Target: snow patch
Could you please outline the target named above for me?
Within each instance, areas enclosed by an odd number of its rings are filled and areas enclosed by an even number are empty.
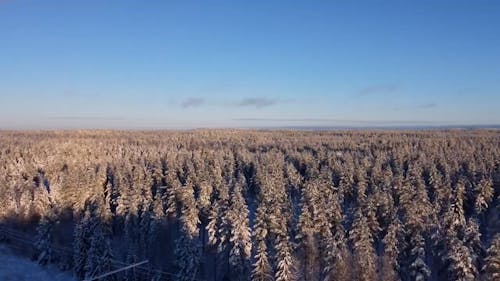
[[[43,267],[28,259],[15,255],[9,248],[4,245],[0,245],[0,280],[5,281],[75,281],[76,279],[69,273],[60,271],[52,267]]]

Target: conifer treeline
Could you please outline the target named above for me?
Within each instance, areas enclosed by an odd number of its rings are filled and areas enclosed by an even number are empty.
[[[59,132],[0,132],[0,224],[37,237],[32,254],[42,264],[56,264],[72,271],[82,280],[114,269],[116,260],[128,264],[148,259],[150,268],[176,274],[170,277],[159,272],[155,278],[165,280],[315,280],[500,280],[500,131],[382,131],[336,132],[204,130],[179,132],[66,131]],[[130,270],[104,280],[152,280],[143,271]]]

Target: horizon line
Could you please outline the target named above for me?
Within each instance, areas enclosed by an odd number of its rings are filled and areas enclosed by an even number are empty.
[[[33,132],[38,131],[178,131],[201,130],[293,130],[306,131],[353,130],[414,130],[465,129],[500,129],[500,123],[485,124],[477,123],[465,124],[434,124],[436,125],[425,124],[387,125],[389,124],[381,125],[312,125],[296,126],[292,125],[284,126],[195,126],[173,127],[153,127],[143,126],[123,128],[117,127],[64,127],[24,128],[4,128],[0,127],[0,132],[15,131],[19,132],[24,131],[29,131]]]

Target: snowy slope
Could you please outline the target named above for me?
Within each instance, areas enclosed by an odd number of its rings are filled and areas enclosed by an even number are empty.
[[[0,245],[0,280],[5,281],[74,281],[75,279],[68,273],[59,271],[53,268],[44,268],[26,258],[17,256],[7,247],[3,245]]]

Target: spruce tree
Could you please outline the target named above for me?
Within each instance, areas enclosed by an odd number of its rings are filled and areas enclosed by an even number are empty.
[[[267,210],[265,202],[261,202],[261,203],[257,209],[256,220],[254,232],[254,240],[256,245],[255,250],[253,268],[251,276],[251,281],[268,281],[273,280],[272,269],[268,255],[267,243],[268,237],[268,225],[266,217]]]
[[[232,194],[232,202],[228,211],[229,213],[229,219],[231,227],[231,232],[229,240],[230,246],[229,260],[232,270],[232,275],[234,279],[243,280],[248,277],[249,264],[249,260],[251,256],[252,246],[251,235],[251,231],[249,227],[248,210],[245,200],[242,193],[242,189],[245,185],[244,178],[239,177],[239,180],[234,184]]]
[[[485,260],[485,264],[483,268],[484,275],[484,280],[499,281],[500,279],[500,234],[497,234],[493,239],[490,246],[487,251],[487,254]]]
[[[181,228],[180,236],[177,240],[175,249],[176,261],[178,268],[177,280],[192,280],[196,275],[201,260],[200,251],[201,247],[199,239],[199,231],[198,226],[200,222],[198,215],[199,214],[193,194],[193,188],[190,182],[187,182],[187,184],[177,190],[177,197],[180,207],[180,212],[179,217]]]
[[[50,206],[49,208],[39,221],[36,231],[37,231],[35,244],[35,248],[37,253],[37,262],[42,265],[46,265],[52,263],[57,257],[53,248],[53,235],[54,229],[57,223],[57,214],[54,213],[55,211],[53,206]]]
[[[353,270],[357,280],[366,281],[375,279],[376,265],[376,258],[373,243],[374,243],[372,234],[369,229],[366,217],[362,213],[360,209],[358,208],[355,213],[354,221],[351,229],[349,232],[349,237],[352,244],[354,256],[354,266]]]

